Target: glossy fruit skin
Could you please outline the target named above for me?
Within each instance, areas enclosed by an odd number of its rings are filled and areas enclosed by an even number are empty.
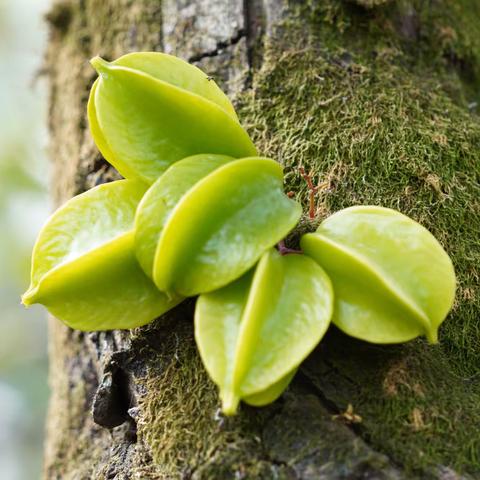
[[[91,60],[100,75],[92,88],[88,105],[88,117],[93,138],[105,158],[126,178],[138,178],[149,184],[153,183],[172,163],[189,156],[206,152],[231,156],[236,158],[256,155],[256,150],[252,142],[239,123],[233,107],[228,99],[213,81],[197,68],[177,58],[162,53],[144,52],[128,54],[110,63],[97,57]]]
[[[174,164],[151,186],[142,199],[137,210],[135,220],[135,246],[137,258],[145,273],[151,278],[153,277],[154,258],[160,236],[164,226],[174,209],[183,196],[198,182],[216,169],[234,159],[229,156],[200,154],[179,161]]]
[[[72,199],[54,213],[43,227],[37,239],[32,256],[31,286],[22,298],[24,304],[42,303],[55,316],[71,327],[82,330],[98,330],[132,328],[147,323],[177,304],[182,300],[178,297],[169,300],[165,295],[159,292],[138,265],[135,258],[133,225],[136,208],[147,187],[141,181],[122,180],[99,186]]]
[[[238,278],[255,264],[263,253],[283,238],[297,223],[301,214],[301,206],[283,193],[283,177],[282,166],[270,159],[252,157],[229,162],[218,168],[198,182],[178,202],[164,226],[156,248],[153,272],[154,282],[161,291],[186,296],[193,296],[220,288]]]
[[[352,336],[375,343],[392,343],[405,342],[423,334],[434,344],[437,340],[437,331],[453,304],[455,292],[455,275],[451,260],[442,247],[429,231],[408,217],[394,210],[373,206],[358,206],[345,209],[332,215],[322,222],[315,233],[304,235],[301,240],[301,248],[321,265],[331,278],[336,295],[336,305],[332,321],[343,331]]]
[[[261,258],[255,270],[249,272],[235,282],[217,291],[199,296],[195,313],[195,337],[202,360],[212,380],[219,386],[223,412],[228,415],[235,414],[240,399],[254,405],[264,405],[276,399],[285,389],[300,363],[316,346],[328,328],[333,309],[333,290],[328,276],[313,260],[304,255],[293,254],[282,256],[274,249],[269,249]]]

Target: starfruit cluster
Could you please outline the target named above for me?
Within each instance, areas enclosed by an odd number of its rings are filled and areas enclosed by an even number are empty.
[[[39,302],[70,327],[82,330],[126,329],[144,325],[179,304],[186,297],[198,296],[195,314],[195,338],[207,372],[219,388],[224,414],[235,414],[240,401],[259,407],[275,400],[287,386],[303,359],[317,346],[331,322],[350,336],[377,343],[398,343],[423,335],[431,342],[436,342],[438,329],[454,302],[455,276],[450,258],[432,235],[418,223],[396,211],[374,206],[349,207],[325,219],[314,233],[305,234],[300,241],[303,252],[285,254],[274,247],[295,227],[302,213],[300,205],[283,193],[283,170],[277,162],[259,156],[226,95],[201,70],[177,58],[159,53],[132,53],[110,63],[96,57],[91,62],[100,75],[91,90],[88,106],[89,127],[100,152],[126,179],[101,185],[73,198],[53,214],[42,229],[33,250],[31,284],[22,299],[26,306]]]

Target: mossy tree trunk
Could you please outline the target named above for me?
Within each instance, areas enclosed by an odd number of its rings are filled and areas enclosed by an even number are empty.
[[[298,168],[303,165],[321,187],[317,196],[317,221],[332,211],[354,204],[379,204],[399,209],[429,227],[453,257],[459,281],[456,306],[440,333],[440,345],[430,346],[423,339],[399,346],[377,346],[350,339],[333,328],[306,362],[287,391],[278,402],[264,409],[243,408],[236,418],[219,417],[217,391],[204,372],[192,338],[192,302],[187,302],[148,326],[134,330],[83,334],[50,320],[51,401],[47,432],[45,477],[49,479],[79,479],[236,478],[327,479],[480,478],[479,244],[480,210],[480,126],[477,110],[480,88],[480,8],[477,0],[358,0],[349,2],[338,0],[69,0],[56,3],[48,17],[52,29],[47,61],[51,84],[50,123],[54,170],[53,191],[57,204],[101,182],[119,177],[100,156],[91,139],[86,121],[86,100],[95,75],[87,60],[98,53],[108,59],[136,50],[167,51],[194,62],[219,81],[234,98],[241,119],[262,152],[285,165],[287,191],[292,191],[307,207],[307,190]],[[316,224],[305,217],[299,229],[312,230]]]

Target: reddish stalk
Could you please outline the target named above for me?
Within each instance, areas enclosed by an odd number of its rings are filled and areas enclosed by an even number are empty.
[[[304,167],[299,167],[299,171],[302,176],[306,182],[309,190],[309,218],[314,219],[316,215],[315,200],[315,195],[317,194],[319,187],[314,186],[311,175],[306,173]]]

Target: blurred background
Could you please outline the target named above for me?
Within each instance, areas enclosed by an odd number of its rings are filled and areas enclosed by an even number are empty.
[[[0,480],[31,480],[41,478],[44,424],[48,396],[47,373],[47,327],[45,311],[40,307],[22,308],[19,297],[28,286],[31,249],[39,229],[50,211],[47,188],[49,177],[47,154],[47,103],[48,97],[46,80],[40,75],[47,36],[46,25],[43,18],[48,8],[49,0],[0,0],[0,319]]]

